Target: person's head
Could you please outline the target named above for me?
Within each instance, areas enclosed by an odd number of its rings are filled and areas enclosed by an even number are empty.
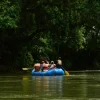
[[[45,63],[42,59],[42,64]]]
[[[54,64],[54,61],[51,61],[51,64]]]
[[[58,57],[59,60],[61,60],[61,57]]]
[[[49,64],[49,61],[47,60],[44,61],[46,62],[44,63]]]

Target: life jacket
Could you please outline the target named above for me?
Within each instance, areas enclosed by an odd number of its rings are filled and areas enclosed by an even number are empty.
[[[57,60],[57,65],[62,65],[62,61],[61,60]]]
[[[35,65],[34,63],[34,67],[36,72],[40,71],[40,63],[36,63]]]
[[[43,70],[48,70],[49,64],[43,64]]]

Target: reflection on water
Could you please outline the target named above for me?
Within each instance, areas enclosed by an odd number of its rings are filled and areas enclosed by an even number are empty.
[[[83,72],[85,73],[72,73],[71,75],[67,76],[40,76],[22,75],[16,75],[0,76],[0,100],[5,100],[3,99],[12,100],[100,100],[100,73],[87,73]]]
[[[55,95],[62,96],[63,85],[62,87],[63,77],[65,76],[43,76],[45,77],[41,76],[40,77],[38,76],[36,77],[32,77],[33,81],[35,81],[35,83],[32,88],[34,89],[32,90],[41,94],[42,92],[46,94],[44,95]]]
[[[40,96],[41,97],[50,97],[54,96],[55,98],[55,96],[62,97],[63,87],[62,83],[63,81],[63,77],[65,76],[33,76],[32,79],[31,89],[32,93]],[[27,90],[28,91],[30,87],[29,86],[29,81],[25,81],[29,79],[27,77],[23,77],[23,86],[24,94],[26,92],[27,94]]]

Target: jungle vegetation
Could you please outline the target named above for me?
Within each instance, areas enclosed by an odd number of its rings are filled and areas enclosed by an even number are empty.
[[[65,69],[70,70],[74,70],[95,69],[100,69],[100,0],[0,0],[0,65],[10,66],[19,68],[26,67],[32,67],[35,62],[40,62],[42,59],[55,60],[60,56],[62,58]]]

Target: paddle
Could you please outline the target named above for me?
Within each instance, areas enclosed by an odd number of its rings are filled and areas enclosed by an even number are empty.
[[[32,70],[34,68],[22,68],[23,71]]]
[[[66,73],[64,74],[69,75],[69,72],[65,70],[63,71]]]
[[[69,72],[65,70],[63,66],[62,69],[64,70],[65,74],[65,75],[69,75]]]

